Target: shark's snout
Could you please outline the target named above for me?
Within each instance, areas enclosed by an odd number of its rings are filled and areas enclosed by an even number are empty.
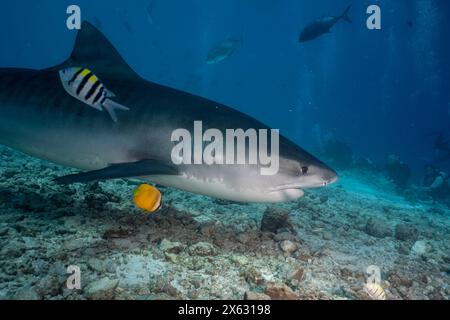
[[[322,178],[324,182],[325,185],[333,184],[333,183],[337,182],[339,178],[337,173],[332,169],[331,168],[327,168],[324,172]]]
[[[312,175],[310,178],[311,186],[309,187],[313,188],[322,187],[335,183],[338,179],[338,175],[335,170],[322,163],[320,164],[314,168]]]

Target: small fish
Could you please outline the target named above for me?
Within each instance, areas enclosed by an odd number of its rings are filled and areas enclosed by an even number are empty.
[[[352,23],[351,19],[349,18],[348,14],[351,8],[350,4],[340,16],[329,16],[318,19],[311,23],[306,26],[301,33],[299,37],[299,42],[301,43],[310,41],[320,37],[325,34],[331,33],[331,29],[342,19],[348,23]]]
[[[222,61],[226,59],[231,56],[234,52],[238,44],[241,43],[241,40],[237,40],[229,39],[224,41],[217,46],[212,49],[208,54],[208,56],[206,62],[208,64],[214,64]]]
[[[59,73],[62,84],[67,93],[79,100],[99,111],[106,109],[114,122],[118,121],[115,111],[115,109],[126,111],[129,111],[130,109],[109,99],[110,98],[115,96],[112,92],[108,90],[92,71],[85,68],[73,67],[60,70]]]
[[[364,286],[364,290],[369,297],[374,300],[386,300],[386,295],[385,291],[381,285],[376,283],[366,283]]]
[[[161,192],[156,188],[150,185],[146,184],[142,184],[135,189],[133,199],[134,202],[137,207],[151,213],[153,213],[161,209],[162,205],[161,196]]]

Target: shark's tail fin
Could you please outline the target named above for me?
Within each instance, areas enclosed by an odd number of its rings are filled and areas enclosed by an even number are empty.
[[[351,23],[352,23],[352,21],[348,15],[350,8],[351,10],[352,5],[349,5],[346,9],[341,16],[341,18],[345,20],[346,22]]]
[[[116,122],[118,121],[117,116],[115,112],[116,109],[125,111],[129,111],[130,110],[129,108],[124,106],[109,99],[106,99],[102,106],[106,109],[109,114],[114,122]]]

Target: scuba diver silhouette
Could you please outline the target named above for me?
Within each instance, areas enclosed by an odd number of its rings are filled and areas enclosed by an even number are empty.
[[[435,136],[435,137],[433,145],[434,155],[437,161],[440,162],[446,161],[450,160],[450,139],[445,138],[443,133],[441,132],[437,132],[429,135],[430,136]]]
[[[424,167],[424,174],[423,185],[422,190],[434,199],[437,200],[448,200],[450,193],[450,176],[445,172],[441,171],[433,165],[427,162]]]

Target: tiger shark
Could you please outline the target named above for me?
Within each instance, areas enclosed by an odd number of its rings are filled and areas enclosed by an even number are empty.
[[[213,128],[224,131],[228,128],[255,129],[271,129],[266,125],[243,113],[219,103],[165,86],[147,81],[137,74],[124,60],[104,35],[88,22],[84,22],[76,38],[75,45],[70,57],[59,65],[39,70],[11,68],[0,68],[0,143],[35,157],[80,170],[80,172],[56,179],[59,184],[82,183],[123,178],[140,178],[159,185],[174,187],[190,192],[237,202],[279,202],[296,200],[304,194],[303,189],[322,187],[337,181],[337,174],[325,164],[283,136],[279,136],[279,169],[275,175],[260,175],[261,164],[222,165],[218,164],[174,164],[170,155],[175,144],[171,139],[172,133],[179,128],[184,128],[193,134],[194,121],[202,121],[204,129]],[[106,113],[87,106],[67,93],[62,85],[58,74],[60,70],[74,67],[89,68],[115,95],[115,100],[128,107],[129,111],[118,112],[119,122],[113,122]]]

